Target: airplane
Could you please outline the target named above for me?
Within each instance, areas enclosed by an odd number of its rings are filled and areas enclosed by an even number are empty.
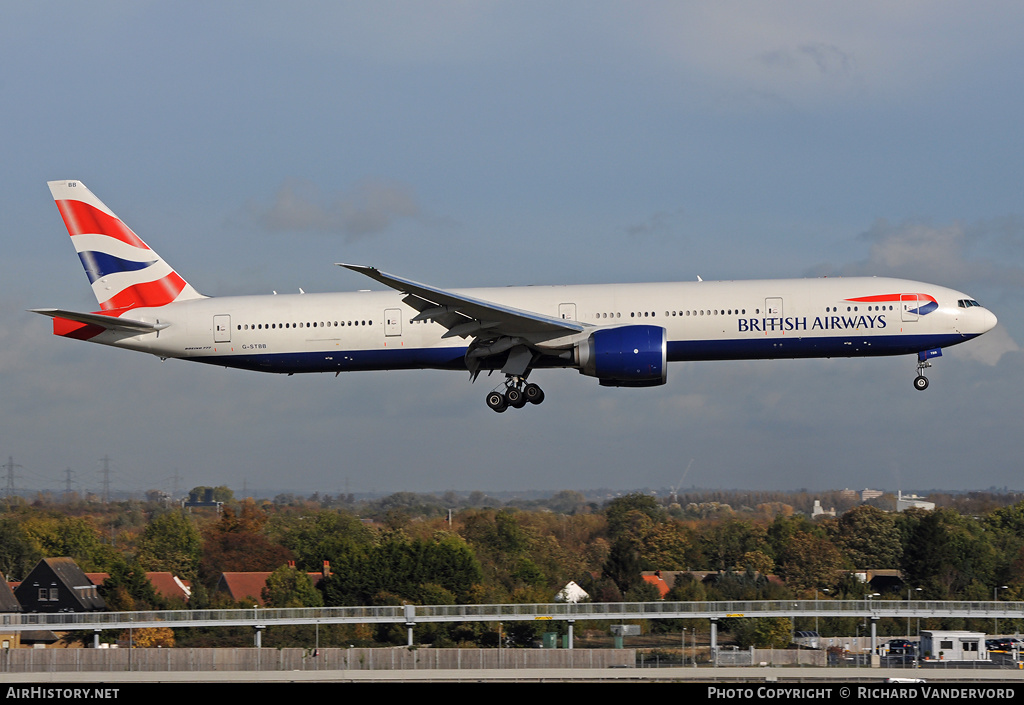
[[[99,312],[81,312],[52,308],[30,309],[53,319],[54,335],[179,359],[248,370],[283,374],[406,369],[466,370],[474,382],[482,371],[504,373],[505,379],[486,395],[487,406],[497,412],[543,402],[546,394],[527,378],[534,369],[571,368],[607,387],[651,387],[666,384],[669,362],[689,361],[917,355],[916,390],[930,385],[924,372],[945,348],[976,338],[996,326],[996,316],[968,295],[944,287],[902,279],[869,277],[654,283],[442,289],[355,264],[338,263],[387,287],[386,291],[209,297],[199,293],[78,180],[49,181],[48,185],[99,303]]]

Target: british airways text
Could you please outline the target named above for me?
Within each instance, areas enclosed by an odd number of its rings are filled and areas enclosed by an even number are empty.
[[[738,319],[738,332],[756,332],[818,330],[873,329],[884,329],[887,325],[884,314],[879,315],[835,316],[823,316],[815,317],[812,322],[808,317],[789,317],[757,318]]]

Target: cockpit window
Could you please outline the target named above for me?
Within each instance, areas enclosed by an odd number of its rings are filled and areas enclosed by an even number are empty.
[[[980,303],[975,300],[968,299],[958,300],[958,306],[962,308],[979,307],[981,306]]]

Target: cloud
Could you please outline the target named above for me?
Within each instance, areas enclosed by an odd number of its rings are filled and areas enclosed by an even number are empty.
[[[1018,258],[1006,256],[1012,240],[1019,247],[1024,241],[1024,222],[1004,221],[996,223],[982,222],[972,225],[957,223],[941,226],[910,220],[897,224],[880,219],[858,238],[869,245],[867,258],[861,261],[836,267],[821,264],[814,268],[814,273],[847,276],[890,276],[919,279],[966,290],[982,287],[1019,292],[1024,290],[1024,270]]]
[[[677,222],[683,214],[683,209],[677,209],[674,211],[660,211],[653,214],[647,221],[625,226],[625,231],[628,236],[640,238],[649,236],[670,234],[674,231]]]
[[[958,355],[991,366],[997,365],[1005,354],[1019,352],[1021,347],[1013,340],[1005,326],[997,325],[994,329],[969,344],[956,348]]]
[[[343,235],[350,241],[383,233],[397,220],[421,218],[422,212],[413,190],[407,185],[395,181],[368,179],[358,183],[351,190],[324,194],[315,184],[304,181],[289,181],[282,185],[268,206],[250,205],[251,214],[260,226],[271,232],[317,232]]]

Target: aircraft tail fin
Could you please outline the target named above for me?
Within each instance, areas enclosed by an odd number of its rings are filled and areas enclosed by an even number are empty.
[[[49,181],[49,187],[87,274],[102,311],[162,306],[177,301],[204,298],[129,228],[79,180]]]

